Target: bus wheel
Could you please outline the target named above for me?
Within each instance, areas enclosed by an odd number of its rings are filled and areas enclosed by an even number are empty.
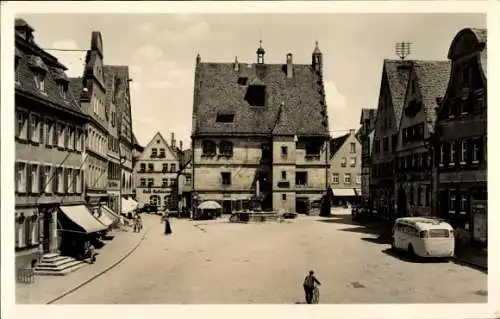
[[[411,258],[415,258],[415,254],[413,246],[410,244],[408,247],[408,253]]]

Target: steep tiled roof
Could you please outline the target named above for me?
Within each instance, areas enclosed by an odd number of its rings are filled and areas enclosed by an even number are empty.
[[[16,92],[22,93],[33,96],[40,100],[46,101],[59,107],[76,113],[83,114],[80,106],[79,99],[75,98],[71,89],[69,88],[65,99],[61,93],[57,81],[69,82],[64,72],[64,66],[58,62],[56,58],[50,55],[46,54],[37,46],[33,42],[29,42],[16,35],[16,48],[23,53],[17,56],[18,60],[18,65],[17,70],[20,84],[16,84]],[[36,68],[40,68],[45,71],[44,88],[44,92],[40,91],[36,86],[34,78]],[[42,53],[41,57],[38,53]]]
[[[239,63],[239,71],[234,71],[233,63],[201,63],[197,66],[195,78],[199,81],[194,85],[198,94],[193,110],[197,119],[193,130],[194,134],[271,134],[274,130],[274,134],[321,135],[328,135],[328,122],[324,105],[321,77],[310,65],[293,64],[293,78],[287,78],[285,65],[279,64],[270,64],[260,65]],[[266,107],[250,106],[245,97],[249,84],[259,82],[266,85]],[[234,121],[230,123],[222,123],[215,121],[219,113],[234,114]],[[237,79],[241,76],[248,77],[246,85],[239,84]],[[278,111],[283,102],[282,112]]]
[[[451,71],[451,63],[448,61],[414,61],[414,68],[417,78],[417,82],[422,96],[422,100],[424,108],[425,120],[430,132],[434,132],[434,126],[436,119],[436,113],[435,108],[437,107],[436,100],[437,97],[442,97],[445,95]]]
[[[73,96],[79,101],[82,93],[83,91],[83,78],[79,77],[75,77],[77,78],[69,78],[69,88],[72,92]]]
[[[470,28],[470,30],[474,33],[476,37],[478,42],[481,44],[486,44],[487,42],[487,29],[477,28]]]
[[[333,158],[333,157],[345,142],[350,135],[350,133],[347,133],[347,134],[334,138],[333,137],[330,141],[330,159]]]
[[[407,65],[411,64],[411,61],[395,60],[386,59],[384,62],[384,67],[387,77],[390,90],[395,117],[396,123],[396,128],[399,129],[400,122],[404,105],[404,102],[409,79],[409,76],[411,68],[404,67]]]

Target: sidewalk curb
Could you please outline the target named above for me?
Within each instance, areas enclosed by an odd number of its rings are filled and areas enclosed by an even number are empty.
[[[46,304],[52,304],[57,301],[74,292],[89,283],[96,279],[107,272],[115,267],[119,264],[129,256],[138,248],[145,238],[150,229],[149,227],[144,233],[137,244],[122,257],[100,272],[92,276],[88,279],[84,281],[76,286],[68,290],[59,296],[45,303]]]
[[[470,266],[477,269],[482,270],[487,272],[488,270],[487,264],[486,266],[481,265],[481,264],[469,261],[466,260],[456,256],[453,256],[452,258],[455,262]]]

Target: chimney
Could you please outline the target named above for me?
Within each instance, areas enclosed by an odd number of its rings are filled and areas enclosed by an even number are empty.
[[[198,66],[201,62],[201,57],[199,53],[198,53],[196,57],[196,66]]]
[[[351,135],[355,135],[355,129],[349,129],[350,136]]]
[[[235,57],[234,66],[234,71],[237,72],[239,71],[239,62],[237,57]]]
[[[183,141],[181,141],[183,140],[179,141],[179,147],[182,152],[183,148]]]
[[[292,78],[293,76],[293,65],[292,54],[290,53],[288,53],[286,57],[287,66],[286,68],[287,78]]]
[[[174,148],[176,144],[175,135],[175,134],[173,131],[171,134],[171,147]]]

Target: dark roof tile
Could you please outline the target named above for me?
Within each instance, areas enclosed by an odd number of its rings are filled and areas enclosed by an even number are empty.
[[[414,61],[414,68],[417,78],[417,82],[422,96],[422,100],[424,107],[425,120],[430,132],[433,132],[436,119],[436,113],[435,108],[437,107],[436,98],[445,96],[451,70],[451,63],[448,61]]]
[[[350,133],[347,133],[347,134],[334,138],[330,139],[330,159],[333,158],[333,157],[345,142],[350,135]]]
[[[277,134],[317,135],[323,136],[328,135],[328,122],[326,112],[321,113],[324,108],[323,89],[320,75],[309,65],[293,64],[294,78],[286,78],[284,64],[269,64],[261,65],[240,63],[238,71],[234,71],[233,63],[200,63],[197,68],[195,78],[200,80],[195,86],[198,96],[194,100],[199,102],[194,107],[194,114],[197,120],[193,129],[194,134],[269,134],[273,131]],[[238,77],[242,75],[248,77],[247,83],[258,83],[266,85],[266,107],[251,106],[245,99],[248,86],[239,84]],[[217,113],[234,113],[234,121],[230,123],[221,123],[216,121]],[[278,114],[281,103],[284,103],[282,113]]]
[[[411,69],[410,67],[404,67],[411,64],[411,61],[398,60],[394,60],[386,59],[384,62],[384,67],[387,77],[392,100],[393,108],[395,116],[396,128],[399,129],[400,122],[404,105],[404,102],[409,79],[409,76]]]

